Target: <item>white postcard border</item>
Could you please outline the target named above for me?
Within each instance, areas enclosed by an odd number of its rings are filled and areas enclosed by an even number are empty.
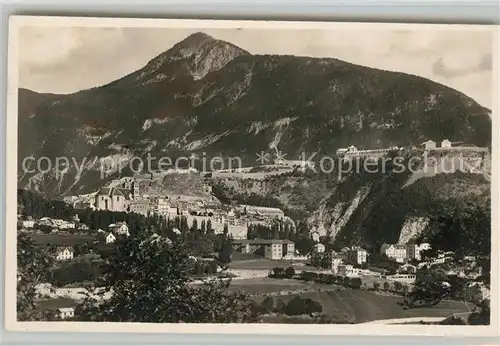
[[[375,23],[346,23],[287,21],[261,21],[159,19],[27,16],[11,16],[9,26],[7,99],[6,192],[6,205],[5,318],[6,329],[10,331],[92,332],[149,333],[181,333],[292,335],[405,335],[450,336],[499,336],[499,276],[500,260],[499,251],[500,239],[499,234],[500,214],[495,212],[500,207],[498,174],[499,165],[496,155],[492,155],[492,174],[493,178],[491,187],[492,219],[492,254],[491,291],[491,326],[446,326],[424,325],[335,324],[314,325],[308,324],[172,324],[126,323],[72,322],[17,322],[16,317],[16,227],[17,185],[17,137],[18,45],[18,31],[21,26],[94,27],[113,27],[188,28],[210,29],[217,28],[249,28],[294,30],[333,29],[366,30],[409,29],[426,26],[435,30],[489,30],[494,30],[493,69],[492,150],[499,150],[500,129],[498,116],[500,108],[499,97],[500,93],[499,84],[500,73],[499,68],[499,46],[500,26],[486,25],[411,24]]]

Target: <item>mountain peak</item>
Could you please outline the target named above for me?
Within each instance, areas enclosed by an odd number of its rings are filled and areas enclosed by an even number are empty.
[[[141,79],[147,78],[149,79],[159,71],[165,63],[179,62],[183,64],[193,79],[201,79],[207,74],[221,68],[238,56],[251,54],[229,42],[216,39],[206,33],[200,32],[195,32],[176,44],[170,49],[149,62],[146,67],[146,71],[143,71],[139,77]],[[156,78],[157,81],[163,78]]]
[[[217,41],[216,39],[209,35],[203,32],[197,32],[190,35],[183,40],[178,43],[178,45],[186,45],[199,43],[198,44],[208,41]]]

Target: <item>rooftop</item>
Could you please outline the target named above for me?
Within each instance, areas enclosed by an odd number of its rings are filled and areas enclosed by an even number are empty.
[[[285,240],[275,239],[247,239],[234,239],[236,240],[232,240],[233,244],[253,244],[258,245],[279,244],[293,244],[295,243],[291,241],[286,239]]]

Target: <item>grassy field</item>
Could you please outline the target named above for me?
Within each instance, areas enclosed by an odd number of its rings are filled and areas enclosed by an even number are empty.
[[[301,263],[282,260],[274,260],[263,258],[255,258],[253,259],[248,259],[232,261],[229,265],[230,269],[271,269],[276,267],[287,268],[291,266],[297,270],[316,270],[315,268],[307,266]]]
[[[262,294],[263,297],[270,293],[285,292],[291,292],[299,290],[305,290],[312,291],[322,289],[332,289],[332,285],[325,285],[309,282],[308,283],[297,280],[291,279],[257,278],[253,279],[235,280],[231,282],[230,290],[243,292],[249,294]]]
[[[353,323],[359,323],[383,319],[390,319],[412,317],[447,317],[454,313],[463,312],[468,312],[467,308],[463,302],[449,301],[443,301],[436,306],[427,308],[420,308],[404,310],[403,307],[397,304],[401,299],[400,297],[378,295],[372,292],[361,290],[344,289],[336,291],[308,292],[299,295],[303,298],[309,298],[314,300],[320,302],[323,307],[323,313],[339,321],[349,321]],[[288,295],[275,298],[275,300],[280,299],[285,302],[293,298],[296,295]]]

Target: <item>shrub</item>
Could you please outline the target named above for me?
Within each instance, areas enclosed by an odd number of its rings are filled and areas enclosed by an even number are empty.
[[[383,287],[384,290],[387,291],[390,289],[390,284],[388,282],[384,282]]]
[[[360,289],[362,285],[362,279],[357,277],[355,277],[350,279],[350,285],[351,287],[356,289]]]
[[[284,275],[285,277],[290,279],[294,277],[295,275],[295,271],[293,267],[289,267],[285,270]]]
[[[394,284],[394,287],[395,291],[399,291],[397,292],[401,291],[403,286],[401,282],[396,281]]]
[[[348,278],[347,276],[343,278],[343,285],[345,286],[349,286],[350,282],[349,276]]]
[[[374,283],[373,281],[373,287],[374,291],[378,291],[380,287],[380,283],[375,281]]]
[[[269,296],[262,301],[261,306],[263,310],[264,311],[268,313],[269,312],[273,311],[275,307],[273,297]]]
[[[322,313],[322,308],[321,304],[308,298],[303,299],[297,296],[288,302],[283,310],[284,313],[289,316],[294,316],[306,314],[318,313]]]
[[[301,280],[308,281],[314,281],[318,279],[318,274],[313,272],[302,271],[300,275]]]
[[[275,306],[274,311],[277,313],[282,313],[284,310],[286,305],[283,300],[279,299],[278,299]]]

